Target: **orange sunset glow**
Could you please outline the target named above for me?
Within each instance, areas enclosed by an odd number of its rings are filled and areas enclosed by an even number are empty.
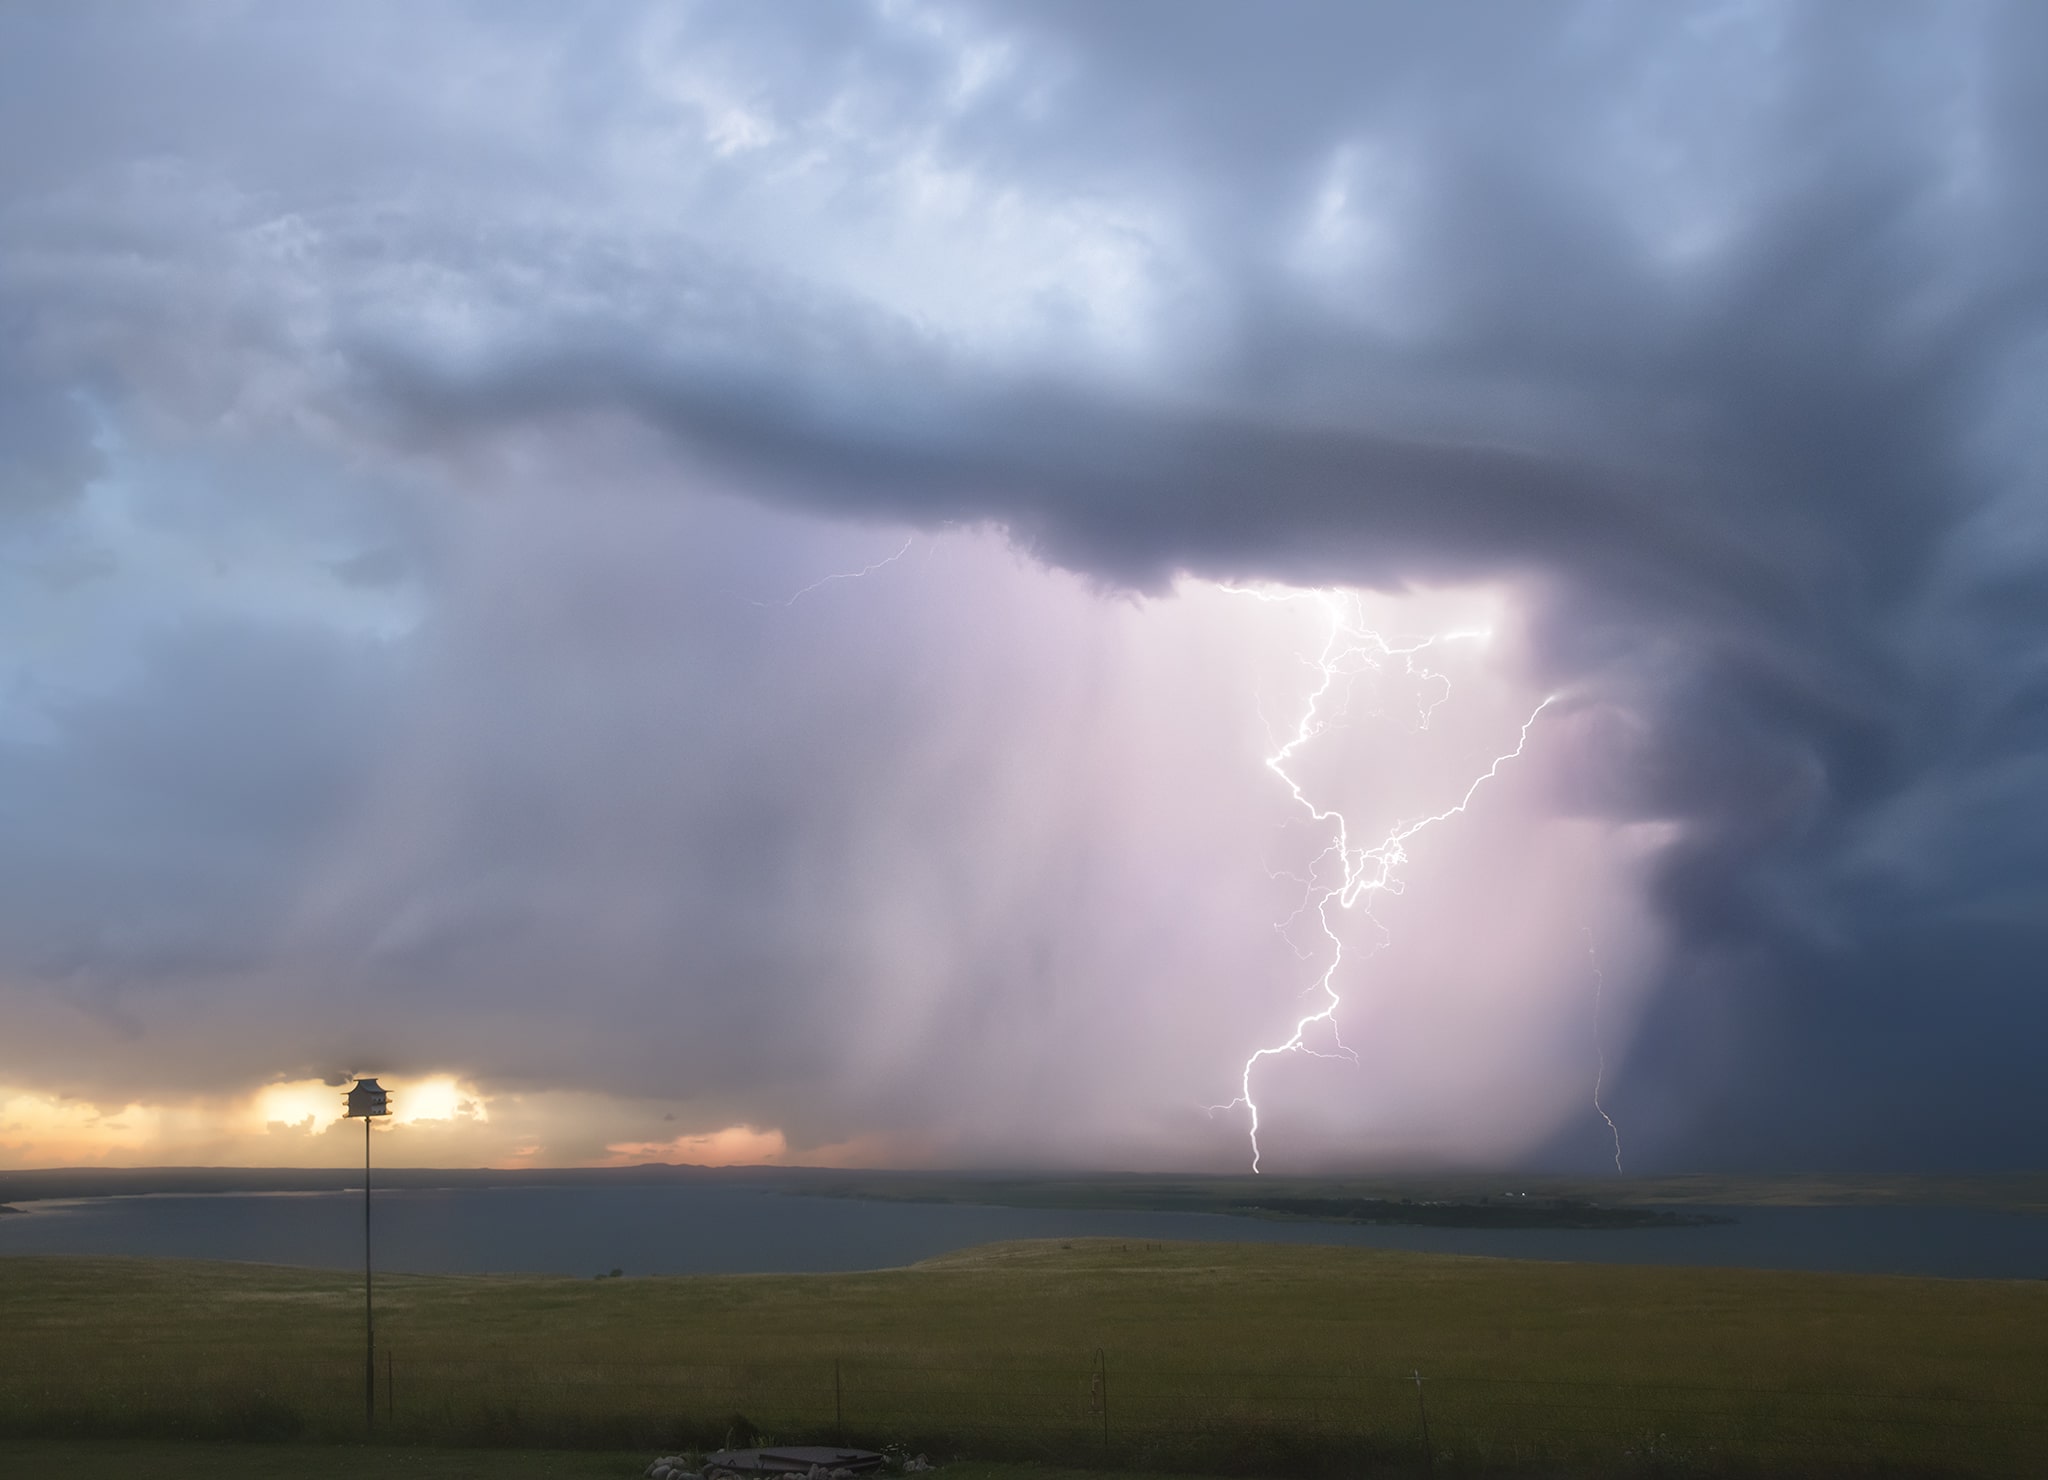
[[[662,1162],[703,1166],[894,1164],[903,1150],[877,1139],[797,1149],[781,1128],[739,1124],[675,1131],[672,1113],[609,1097],[561,1092],[490,1094],[457,1074],[384,1075],[392,1096],[392,1117],[377,1124],[380,1163],[398,1166],[544,1167]],[[108,1103],[14,1087],[0,1090],[0,1168],[67,1166],[348,1166],[361,1159],[360,1134],[342,1119],[343,1090],[316,1080],[279,1080],[230,1097]],[[620,1128],[645,1130],[642,1136],[620,1136]]]

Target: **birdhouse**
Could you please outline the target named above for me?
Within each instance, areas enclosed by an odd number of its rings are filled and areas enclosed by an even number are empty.
[[[346,1107],[345,1118],[366,1118],[387,1116],[391,1113],[388,1103],[388,1093],[375,1078],[359,1078],[345,1097]]]

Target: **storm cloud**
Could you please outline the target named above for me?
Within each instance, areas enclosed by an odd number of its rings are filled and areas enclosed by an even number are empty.
[[[1562,980],[1592,924],[1625,964],[1613,1085],[1643,1159],[1667,1165],[2014,1165],[2035,1159],[2048,1108],[2031,1063],[2048,929],[2047,183],[2048,21],[2037,6],[1123,5],[13,9],[0,22],[0,814],[0,1001],[12,1018],[0,1080],[83,1097],[331,1071],[337,1058],[461,1072],[487,1088],[609,1092],[678,1106],[690,1129],[775,1124],[804,1146],[892,1136],[901,1154],[1205,1162],[1237,1154],[1197,1116],[1288,991],[1258,709],[1299,631],[1230,627],[1187,582],[1509,592],[1520,635],[1484,681],[1561,697],[1556,744],[1477,851],[1455,876],[1534,900],[1561,827],[1635,838],[1512,944],[1530,963],[1488,960],[1503,999],[1527,1000],[1530,1074],[1572,1062]],[[1475,1112],[1433,1138],[1406,1118],[1457,1119],[1424,1085],[1302,1135],[1323,1160],[1421,1153],[1597,1163],[1602,1148],[1551,1089],[1513,1091],[1506,1044],[1472,1059],[1408,1023]],[[1465,765],[1517,718],[1504,696],[1444,742]],[[1490,1137],[1482,1123],[1540,1100],[1549,1139]],[[1452,902],[1417,900],[1417,941],[1454,930]]]

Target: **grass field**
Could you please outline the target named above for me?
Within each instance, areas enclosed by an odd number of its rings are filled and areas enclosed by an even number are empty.
[[[152,1480],[403,1480],[625,1480],[642,1475],[649,1456],[643,1451],[458,1449],[349,1444],[325,1445],[174,1440],[0,1440],[0,1476],[39,1480],[102,1480],[109,1475],[140,1475]],[[961,1461],[946,1466],[942,1480],[1128,1480],[1127,1474],[1038,1465]],[[1189,1477],[1154,1476],[1148,1480],[1193,1480]]]
[[[1428,1454],[1438,1472],[2024,1475],[2048,1447],[2048,1285],[1492,1260],[1359,1249],[1079,1241],[992,1246],[901,1270],[866,1274],[622,1279],[391,1277],[379,1282],[380,1432],[395,1443],[516,1445],[641,1453],[761,1435],[784,1442],[824,1438],[1084,1466],[1259,1473],[1413,1471]],[[361,1285],[332,1271],[150,1260],[0,1259],[0,1434],[326,1440],[362,1435]]]
[[[625,1480],[642,1475],[648,1458],[643,1451],[467,1450],[367,1445],[327,1445],[190,1441],[52,1440],[0,1440],[0,1476],[39,1480],[102,1480],[109,1475],[140,1475],[152,1480],[431,1480]],[[942,1480],[1129,1480],[1125,1474],[1034,1465],[963,1461],[946,1466]],[[1155,1476],[1149,1480],[1179,1480],[1183,1477]]]
[[[146,1476],[151,1480],[361,1480],[549,1480],[621,1480],[642,1474],[648,1457],[640,1452],[586,1451],[489,1451],[369,1446],[155,1440],[0,1440],[0,1476],[39,1480],[101,1480],[107,1476]]]

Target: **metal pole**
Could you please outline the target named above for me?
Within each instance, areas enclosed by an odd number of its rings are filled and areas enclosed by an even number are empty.
[[[1418,1369],[1412,1373],[1416,1388],[1423,1449],[1426,1469],[1433,1474],[1434,1468],[1433,1447],[1430,1440],[1423,1386],[1423,1380]]]
[[[373,1429],[375,1420],[375,1393],[376,1381],[371,1249],[371,1148],[370,1141],[371,1119],[365,1115],[365,1178],[364,1199],[366,1355],[366,1427]]]

